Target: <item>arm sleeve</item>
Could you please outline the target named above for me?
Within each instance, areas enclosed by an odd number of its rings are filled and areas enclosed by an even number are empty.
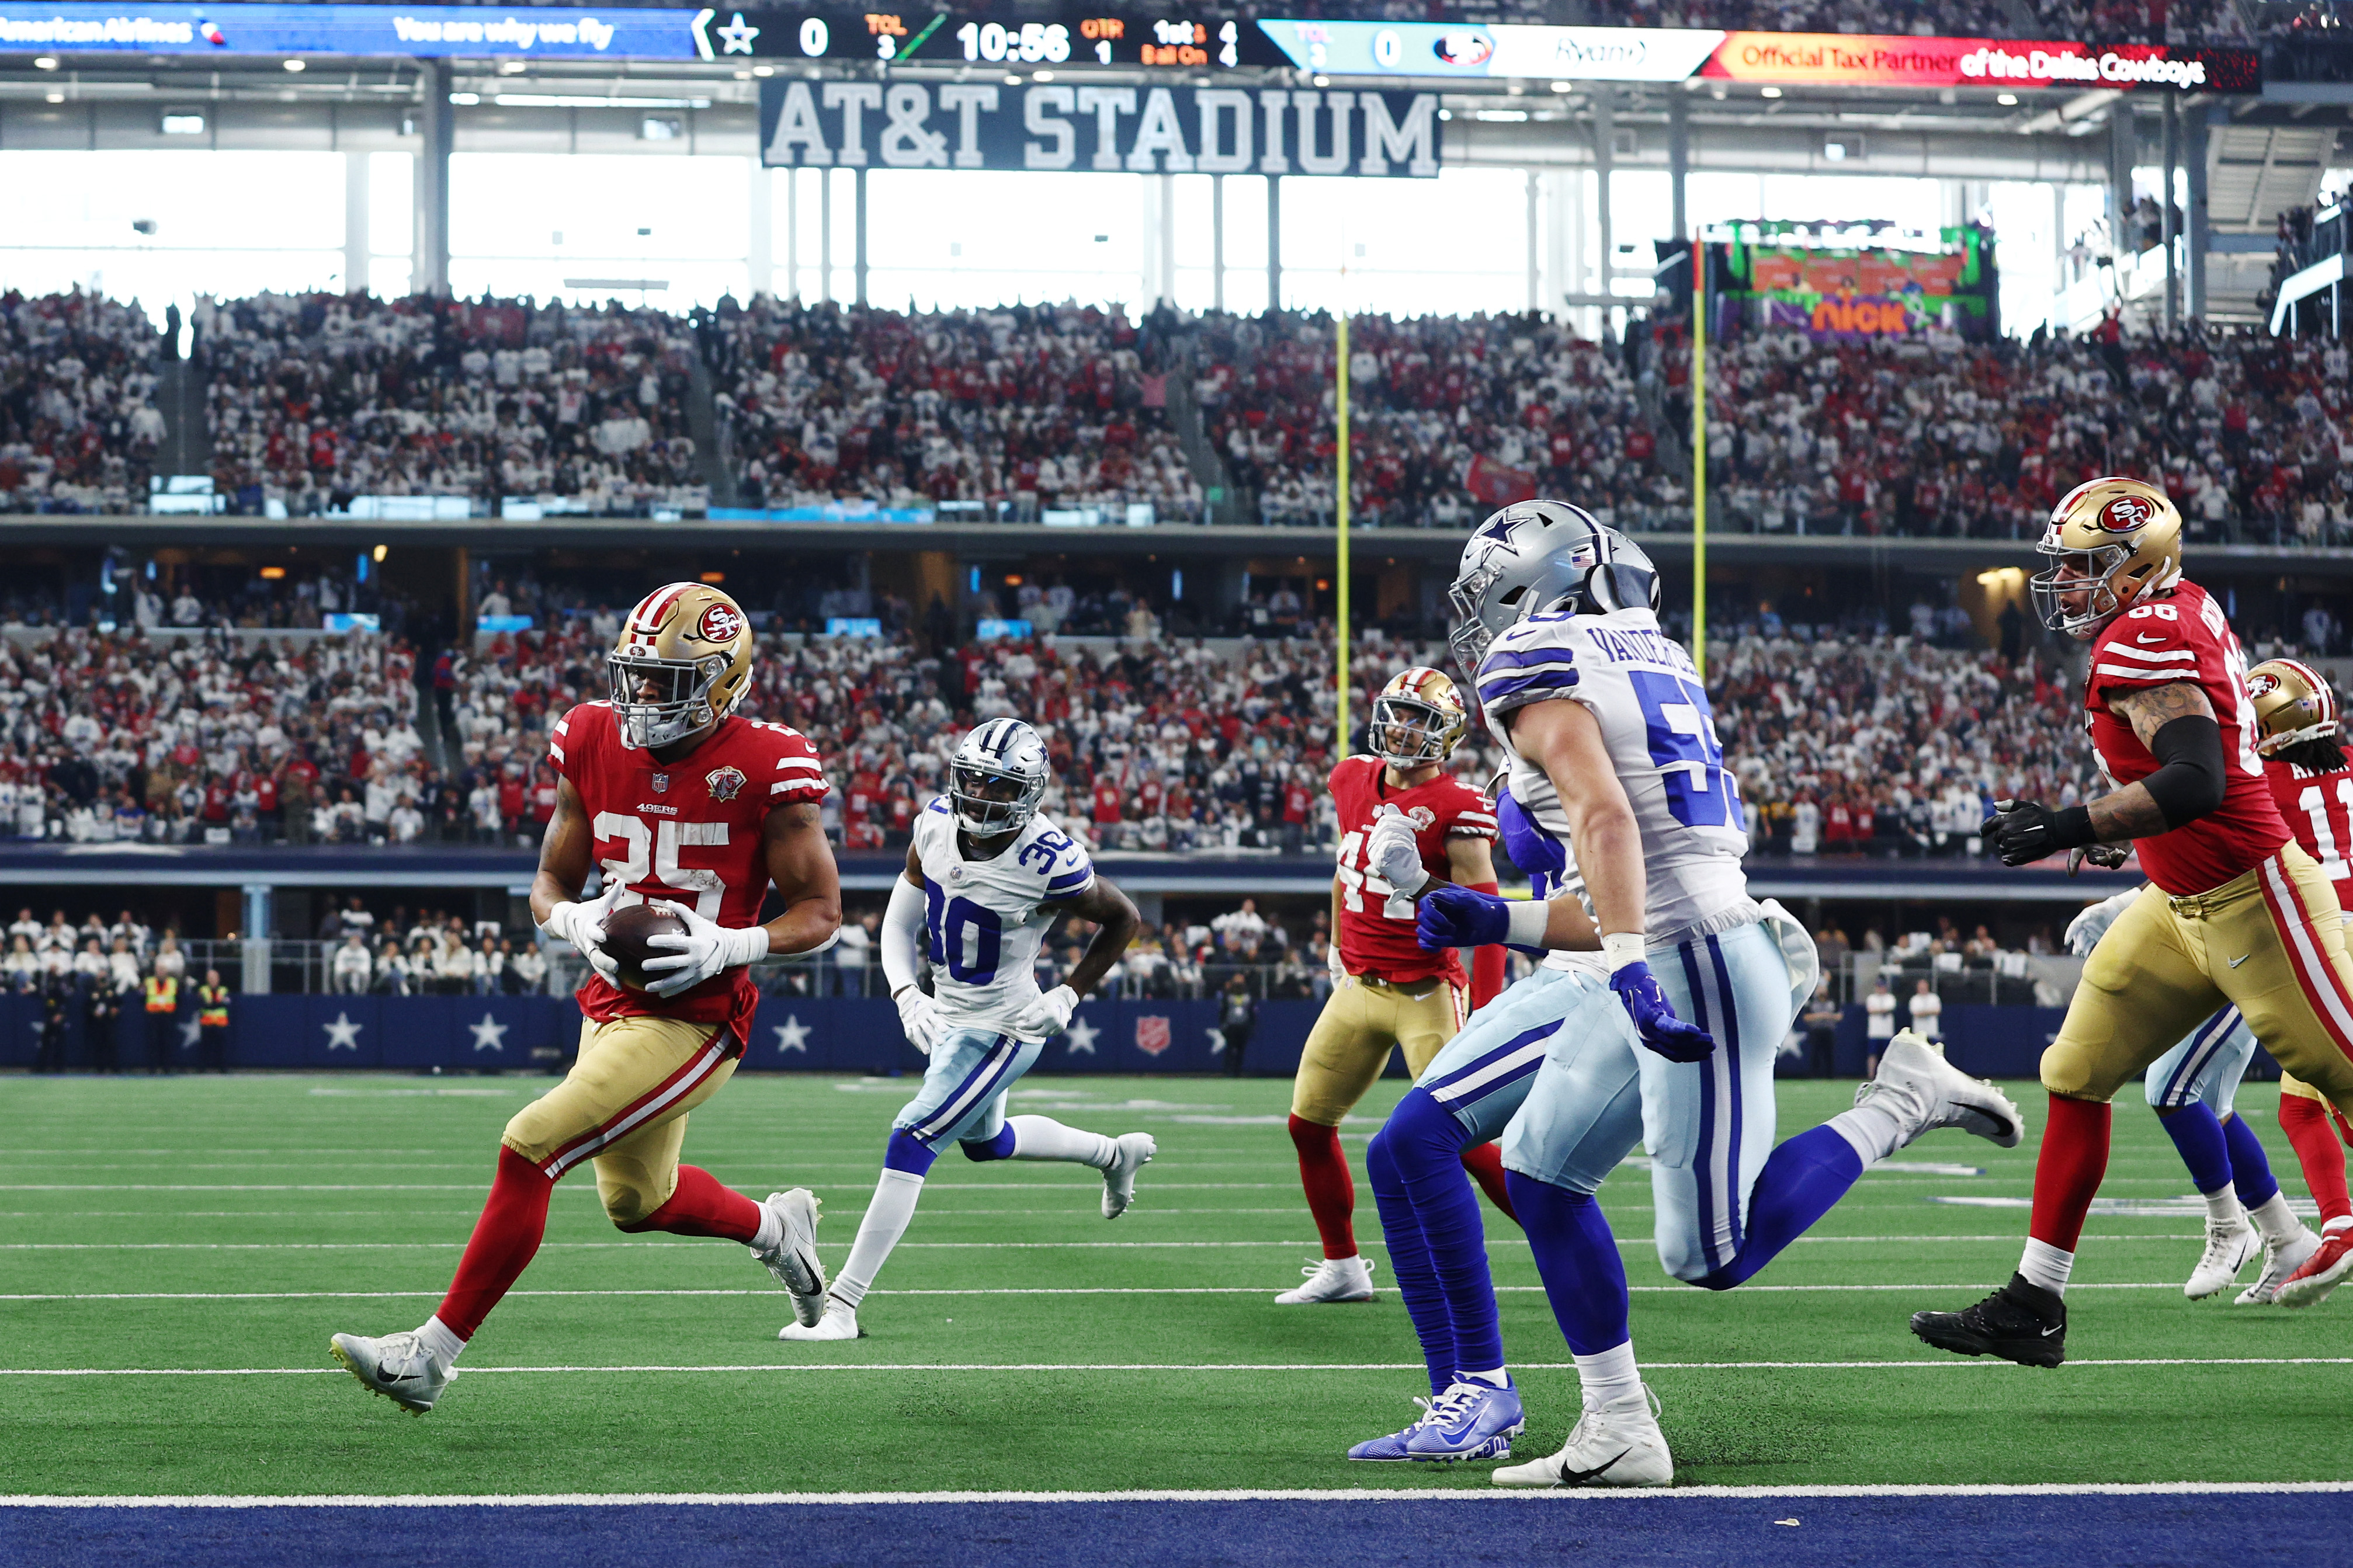
[[[889,990],[893,995],[916,981],[916,959],[924,916],[925,896],[902,875],[894,883],[879,937],[881,963]]]
[[[1506,984],[1507,960],[1504,945],[1488,944],[1473,949],[1472,967],[1471,1003],[1473,1011],[1483,1006],[1504,990]],[[1491,881],[1474,885],[1471,890],[1493,895],[1500,893],[1499,884]]]
[[[2150,749],[2161,766],[2143,781],[2158,806],[2169,831],[2210,815],[2222,806],[2228,784],[2219,722],[2207,715],[2191,714],[2174,719],[2160,728],[2151,739]]]

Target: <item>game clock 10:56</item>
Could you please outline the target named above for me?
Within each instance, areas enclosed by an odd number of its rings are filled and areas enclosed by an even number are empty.
[[[713,10],[700,14],[697,26],[707,58],[721,59],[732,55],[816,60],[873,60],[915,63],[1199,68],[1284,66],[1288,60],[1252,21],[1203,20],[1161,15],[1124,16],[1067,12],[1054,21],[920,8],[869,11]]]

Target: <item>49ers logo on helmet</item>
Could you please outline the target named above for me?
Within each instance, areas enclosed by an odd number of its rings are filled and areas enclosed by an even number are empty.
[[[2129,532],[2143,527],[2156,516],[2154,506],[2147,499],[2132,496],[2121,496],[2108,502],[2099,512],[2097,521],[2105,531],[2115,532]]]
[[[733,641],[744,631],[745,623],[742,614],[731,604],[715,601],[706,607],[700,617],[697,627],[697,637],[707,642],[721,643]]]
[[[2250,675],[2247,683],[2248,694],[2253,698],[2266,697],[2281,689],[2283,683],[2277,675],[2269,671],[2258,671]]]

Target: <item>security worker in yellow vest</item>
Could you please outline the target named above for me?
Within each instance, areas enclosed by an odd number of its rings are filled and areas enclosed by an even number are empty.
[[[170,1072],[173,1054],[180,1037],[175,1019],[179,1002],[179,978],[167,974],[151,974],[143,983],[144,1005],[148,1023],[149,1071]]]
[[[196,996],[202,1050],[201,1070],[225,1073],[231,992],[221,982],[217,969],[207,968],[204,984],[197,988]]]

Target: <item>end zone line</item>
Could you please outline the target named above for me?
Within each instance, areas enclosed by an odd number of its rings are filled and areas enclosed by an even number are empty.
[[[1447,1500],[1567,1503],[1643,1503],[1690,1500],[2256,1496],[2332,1494],[2353,1491],[2353,1482],[2333,1481],[1791,1486],[1696,1486],[1641,1489],[1146,1489],[1117,1491],[987,1491],[695,1494],[411,1494],[109,1496],[0,1495],[0,1508],[36,1509],[512,1509],[690,1506],[827,1507],[886,1505],[1071,1504],[1140,1502],[1322,1501],[1360,1503],[1419,1502]]]
[[[40,1293],[0,1294],[0,1301],[269,1300],[440,1300],[446,1289],[419,1290],[311,1290],[308,1291]],[[1227,1294],[1257,1296],[1279,1290],[1279,1284],[1242,1287],[945,1288],[869,1290],[875,1297],[1023,1297]],[[696,1297],[775,1297],[775,1289],[513,1289],[503,1298]],[[1992,1289],[1998,1287],[1979,1281],[1936,1284],[1751,1284],[1741,1287],[1742,1294],[1779,1293],[1919,1292]],[[2179,1282],[2127,1283],[2071,1282],[2070,1289],[2179,1290]],[[1630,1292],[1693,1295],[1698,1287],[1680,1284],[1628,1286]],[[1542,1293],[1542,1285],[1497,1285],[1495,1293]]]
[[[813,1363],[477,1366],[457,1368],[453,1376],[492,1374],[736,1374],[767,1373],[1343,1373],[1427,1371],[1421,1362],[1380,1363]],[[1753,1370],[1932,1370],[1986,1368],[2009,1364],[1999,1359],[1948,1357],[1935,1360],[1645,1362],[1644,1372]],[[163,1377],[274,1375],[350,1375],[343,1367],[174,1368],[0,1368],[0,1377]],[[2106,1359],[2071,1360],[2064,1364],[2080,1367],[2296,1366],[2353,1364],[2353,1356],[2330,1357],[2248,1357]],[[1522,1371],[1573,1371],[1575,1363],[1516,1363]]]

